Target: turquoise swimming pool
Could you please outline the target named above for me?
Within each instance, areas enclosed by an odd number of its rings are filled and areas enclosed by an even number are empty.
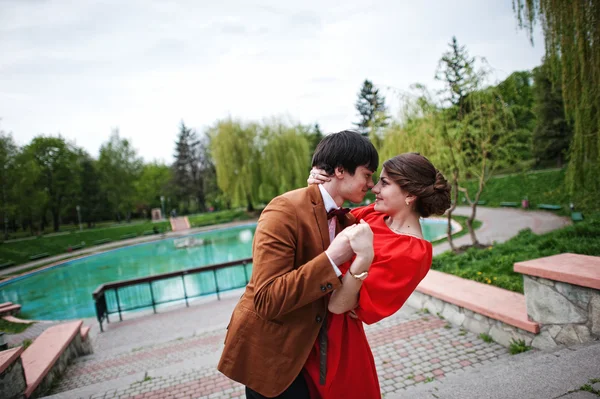
[[[95,311],[92,293],[100,284],[148,276],[237,260],[251,257],[251,246],[256,224],[252,223],[238,227],[214,230],[183,238],[162,240],[157,242],[135,245],[67,262],[54,267],[36,272],[0,285],[0,303],[9,301],[23,305],[21,311],[24,317],[41,320],[62,320],[78,318],[95,317]],[[189,296],[215,292],[212,276],[203,277],[202,273],[194,276],[186,276],[186,288]],[[236,270],[223,270],[219,277],[219,285],[223,284],[221,290],[245,284],[245,274],[252,272],[249,264],[246,271],[241,267]],[[154,294],[164,300],[180,295],[181,281],[164,280],[155,283],[153,288]],[[425,237],[430,240],[444,234],[446,227],[445,221],[431,220],[424,220],[422,224]],[[135,302],[135,292],[131,292],[131,300]]]

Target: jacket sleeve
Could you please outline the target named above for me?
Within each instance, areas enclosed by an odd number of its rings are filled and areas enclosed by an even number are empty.
[[[265,319],[275,319],[317,300],[340,286],[341,282],[337,277],[327,255],[323,252],[314,258],[296,268],[295,267],[298,245],[298,223],[297,210],[283,197],[277,197],[263,211],[255,233],[253,252],[253,262],[252,279],[256,288],[254,299],[255,308],[258,315]]]

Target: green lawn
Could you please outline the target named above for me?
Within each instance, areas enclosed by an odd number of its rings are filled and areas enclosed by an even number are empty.
[[[585,221],[539,236],[526,229],[509,241],[483,250],[472,248],[461,254],[456,254],[449,252],[436,256],[433,261],[432,269],[489,284],[517,292],[523,292],[523,282],[522,275],[513,271],[513,266],[515,262],[533,259],[568,252],[596,256],[600,256],[600,212],[587,215]]]
[[[537,205],[542,204],[556,204],[562,206],[562,210],[557,213],[565,215],[570,214],[569,205],[570,200],[569,196],[564,189],[564,184],[565,170],[559,170],[537,171],[520,174],[509,175],[490,179],[487,183],[480,199],[487,202],[484,206],[499,207],[501,202],[517,202],[520,209],[522,199],[528,197],[530,209],[537,209]],[[478,182],[471,180],[464,184],[468,191],[472,199],[475,195]],[[463,195],[459,193],[459,205],[463,205]]]
[[[600,211],[596,210],[584,210],[584,220],[568,227],[539,236],[526,229],[507,242],[483,249],[472,248],[461,254],[448,252],[434,257],[432,268],[447,273],[489,284],[517,292],[523,292],[523,276],[512,271],[515,262],[549,256],[566,252],[600,256]],[[563,215],[570,215],[569,204],[570,200],[564,186],[564,170],[549,170],[503,176],[489,180],[480,199],[486,201],[486,206],[497,207],[503,202],[516,202],[520,203],[525,196],[530,200],[530,209],[537,209],[537,204],[558,204],[563,208],[555,213]],[[470,181],[466,185],[472,195],[475,191],[476,182]]]
[[[0,331],[3,331],[8,334],[17,334],[22,332],[34,324],[34,323],[27,324],[25,323],[15,323],[7,321],[3,319],[0,319]]]
[[[92,229],[81,231],[75,230],[63,235],[42,236],[34,239],[14,242],[6,242],[0,243],[0,264],[11,261],[16,265],[28,262],[31,256],[45,253],[50,256],[69,252],[68,248],[84,243],[88,247],[111,241],[117,241],[150,233],[155,228],[160,231],[170,231],[170,223],[165,221],[154,223],[150,222],[123,224],[117,227]],[[246,220],[252,217],[243,210],[227,210],[202,214],[190,215],[189,219],[191,227],[196,227],[239,220]]]

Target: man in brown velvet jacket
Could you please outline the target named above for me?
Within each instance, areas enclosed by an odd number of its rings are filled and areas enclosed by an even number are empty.
[[[286,193],[272,200],[261,214],[256,230],[253,245],[253,266],[252,277],[232,315],[225,340],[225,345],[218,368],[226,376],[245,385],[247,398],[309,398],[308,390],[301,371],[317,337],[326,339],[326,334],[319,334],[327,318],[327,301],[330,293],[341,285],[338,266],[352,257],[352,251],[346,237],[334,238],[336,233],[354,222],[353,217],[339,208],[346,200],[359,204],[373,184],[372,176],[378,165],[378,156],[374,147],[367,138],[354,131],[344,131],[328,135],[318,144],[311,165],[326,170],[331,177],[331,181],[321,185],[313,185]],[[322,373],[326,373],[326,350],[322,355]]]

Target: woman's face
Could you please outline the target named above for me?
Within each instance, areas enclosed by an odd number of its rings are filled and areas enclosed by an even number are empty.
[[[387,172],[384,167],[380,176],[378,183],[373,187],[372,192],[375,194],[376,200],[374,209],[389,215],[394,215],[407,207],[406,202],[407,194],[394,182],[388,177]]]

